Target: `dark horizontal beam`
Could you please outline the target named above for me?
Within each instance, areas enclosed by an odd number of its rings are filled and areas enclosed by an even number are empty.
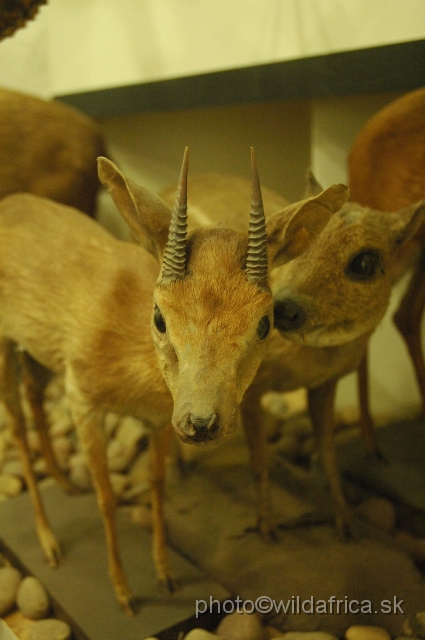
[[[80,109],[93,117],[112,116],[147,111],[175,110],[245,103],[274,101],[343,95],[406,91],[425,85],[425,39],[409,42],[247,67],[151,82],[57,96],[57,99]]]

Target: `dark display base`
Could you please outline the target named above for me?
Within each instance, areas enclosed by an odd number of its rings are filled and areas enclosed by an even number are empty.
[[[229,595],[226,590],[207,578],[187,560],[173,550],[169,549],[171,568],[179,587],[178,592],[172,596],[164,595],[156,581],[151,554],[151,534],[132,523],[126,510],[119,510],[117,522],[120,547],[127,576],[135,597],[140,601],[140,611],[131,618],[119,610],[107,572],[106,555],[103,529],[94,494],[68,497],[55,483],[42,488],[43,499],[53,528],[62,548],[64,557],[61,566],[55,571],[44,562],[34,528],[33,513],[28,493],[0,504],[0,537],[7,550],[15,556],[26,570],[40,579],[57,604],[58,614],[70,622],[78,639],[103,640],[142,640],[191,617],[195,612],[195,599],[224,598]]]

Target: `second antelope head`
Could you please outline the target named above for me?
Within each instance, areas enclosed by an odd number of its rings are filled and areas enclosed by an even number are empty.
[[[243,234],[225,226],[194,230],[187,235],[187,180],[188,158],[186,149],[174,206],[171,210],[161,199],[122,175],[114,164],[105,159],[99,159],[99,175],[140,244],[157,258],[160,265],[159,277],[151,300],[145,302],[153,306],[151,330],[160,368],[174,400],[173,427],[183,441],[199,445],[210,442],[217,442],[234,431],[238,418],[238,408],[245,391],[254,378],[268,342],[273,320],[273,301],[268,284],[267,239],[260,187],[254,155],[252,153],[252,202],[247,233]]]
[[[271,284],[275,300],[274,326],[289,340],[314,347],[326,347],[344,344],[374,330],[386,312],[395,278],[394,270],[398,256],[421,225],[425,214],[425,200],[391,213],[381,212],[347,201],[349,190],[341,185],[334,185],[323,191],[310,175],[310,197],[293,206],[293,215],[285,214],[288,220],[284,230],[288,250],[283,250],[280,261],[278,254],[271,277]],[[281,229],[280,213],[276,213],[268,219],[268,233],[272,234]],[[308,215],[309,208],[314,215]]]

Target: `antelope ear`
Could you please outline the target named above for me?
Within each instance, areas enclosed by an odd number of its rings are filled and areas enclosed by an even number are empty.
[[[309,168],[306,175],[306,186],[304,196],[305,199],[319,195],[323,191],[323,187],[321,185],[317,180],[311,169]]]
[[[390,228],[394,235],[395,250],[396,250],[413,237],[419,229],[425,219],[425,200],[422,200],[390,214]]]
[[[97,159],[98,165],[98,174],[100,182],[109,192],[122,216],[128,224],[135,238],[141,246],[155,257],[161,263],[164,250],[167,240],[171,217],[171,209],[160,197],[131,179],[125,177],[114,163],[102,156]]]
[[[267,221],[267,228],[269,259],[272,267],[288,262],[306,251],[313,241],[320,233],[326,225],[334,213],[340,210],[349,197],[349,189],[344,185],[338,184],[330,187],[316,196],[300,201],[269,217]]]

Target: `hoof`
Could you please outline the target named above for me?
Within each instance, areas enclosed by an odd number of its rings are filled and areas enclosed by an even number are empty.
[[[388,461],[384,454],[383,454],[381,449],[379,447],[375,447],[372,449],[367,451],[366,454],[366,458],[372,462],[372,463],[376,462],[386,464]]]
[[[258,528],[259,534],[261,538],[264,542],[268,544],[277,542],[279,537],[277,528],[270,525],[266,528],[259,526]]]
[[[120,607],[125,614],[129,616],[133,616],[138,611],[139,607],[137,602],[130,592],[125,593],[127,594],[117,594],[117,597]]]
[[[335,526],[338,538],[342,542],[347,542],[351,540],[359,538],[359,533],[355,524],[355,520],[353,515],[349,512],[345,510],[344,514],[337,515],[335,519]]]
[[[50,567],[54,569],[58,568],[61,558],[61,553],[59,548],[49,549],[49,553],[45,553],[45,558]]]
[[[62,557],[60,547],[53,535],[49,532],[44,534],[41,538],[40,542],[43,550],[44,557],[47,563],[51,568],[55,569],[59,566],[61,558]]]
[[[387,463],[388,463],[388,460],[387,459],[380,448],[378,447],[377,446],[373,452],[375,459],[380,462]]]
[[[160,583],[163,589],[167,594],[171,595],[177,591],[177,586],[174,580],[171,576],[167,575],[166,577],[161,579]]]
[[[120,605],[125,614],[129,616],[134,616],[138,609],[135,599],[131,598],[129,600],[125,602],[121,602]]]
[[[255,533],[259,535],[263,541],[268,544],[273,543],[278,541],[278,529],[274,526],[269,523],[268,520],[259,521],[255,527],[248,527],[245,529],[245,533]]]

